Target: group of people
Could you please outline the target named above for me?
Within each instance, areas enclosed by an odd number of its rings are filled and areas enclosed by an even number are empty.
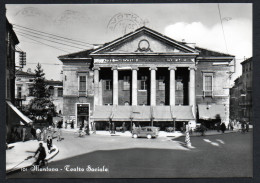
[[[11,139],[10,137],[11,142],[13,142],[20,141],[20,140],[24,142],[28,137],[27,135],[28,135],[27,131],[26,126],[22,126],[22,128],[16,127],[12,128],[11,131]]]

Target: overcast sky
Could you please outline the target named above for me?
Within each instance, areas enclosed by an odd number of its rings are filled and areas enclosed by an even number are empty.
[[[213,3],[203,4],[198,3],[194,4],[137,4],[117,5],[113,4],[107,5],[34,5],[23,4],[11,5],[6,5],[7,17],[10,23],[34,29],[68,38],[86,42],[92,44],[102,44],[117,38],[130,31],[144,25],[178,41],[184,40],[190,43],[196,43],[197,46],[235,55],[238,63],[242,62],[244,57],[248,58],[252,56],[252,4],[219,4],[225,36],[224,40],[218,8],[218,4]],[[83,50],[79,48],[70,47],[39,39],[35,37],[30,38],[54,47],[49,47],[33,40],[23,37],[17,32],[20,42],[18,46],[27,53],[27,65],[24,69],[25,72],[29,67],[34,71],[37,61],[41,63],[48,79],[61,80],[60,73],[62,69],[62,64],[57,58],[58,56]],[[238,67],[235,77],[241,74],[241,66],[237,63]],[[119,13],[125,20],[115,24],[118,19]],[[87,45],[82,49],[89,49],[92,45]],[[127,19],[126,15],[132,15]],[[20,31],[16,28],[15,31]]]

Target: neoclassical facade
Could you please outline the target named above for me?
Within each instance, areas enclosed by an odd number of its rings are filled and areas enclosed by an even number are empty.
[[[75,118],[79,125],[85,120],[95,122],[96,128],[101,130],[108,126],[108,122],[115,122],[116,126],[120,126],[124,121],[128,129],[133,124],[143,126],[148,125],[159,126],[162,130],[166,127],[175,125],[179,128],[188,122],[193,125],[200,119],[213,119],[218,115],[213,113],[219,108],[224,110],[217,111],[224,122],[228,122],[229,116],[229,83],[233,69],[234,56],[196,47],[195,44],[190,44],[174,40],[146,27],[141,27],[135,31],[113,41],[105,44],[97,48],[76,53],[60,56],[59,58],[63,63],[64,103],[64,120]],[[79,114],[78,109],[79,105],[86,105],[89,104],[89,113],[85,117]]]

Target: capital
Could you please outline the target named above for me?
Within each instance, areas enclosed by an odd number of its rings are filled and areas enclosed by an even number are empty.
[[[176,66],[172,66],[167,69],[169,70],[176,70],[178,68]]]
[[[138,70],[140,69],[136,66],[132,66],[131,69],[132,70]]]
[[[155,70],[156,72],[157,68],[158,67],[152,66],[154,67],[150,67],[149,70]]]
[[[187,69],[192,70],[197,70],[196,66],[191,66]]]
[[[95,67],[94,65],[93,70],[100,70],[100,67],[96,66]]]
[[[114,66],[110,69],[113,70],[118,70],[118,67],[116,66]]]

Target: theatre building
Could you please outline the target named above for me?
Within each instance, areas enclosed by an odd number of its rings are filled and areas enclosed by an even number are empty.
[[[63,108],[64,116],[64,120],[75,119],[78,126],[84,121],[94,123],[97,130],[103,130],[107,129],[110,122],[114,123],[116,127],[120,127],[124,123],[128,130],[134,124],[137,126],[159,126],[163,131],[167,127],[175,127],[179,129],[188,123],[193,125],[201,120],[214,120],[218,114],[222,121],[228,123],[229,117],[229,89],[231,76],[233,69],[234,56],[196,47],[195,44],[190,44],[174,40],[146,27],[141,27],[135,31],[125,35],[113,41],[96,48],[66,55],[58,57],[63,63],[63,90],[64,104]]]

